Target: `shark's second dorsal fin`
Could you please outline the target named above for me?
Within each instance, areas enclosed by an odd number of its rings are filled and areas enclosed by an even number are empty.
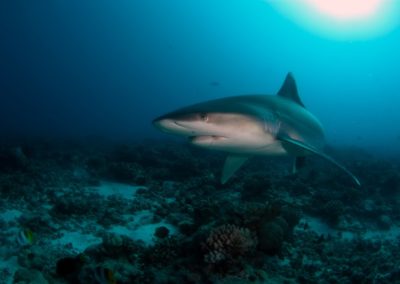
[[[295,174],[302,168],[304,167],[305,161],[305,157],[303,156],[299,156],[295,158],[293,165],[292,173]]]
[[[300,98],[298,94],[296,83],[292,74],[292,73],[289,72],[286,77],[284,82],[277,94],[279,96],[281,96],[293,101],[302,106],[305,107]]]

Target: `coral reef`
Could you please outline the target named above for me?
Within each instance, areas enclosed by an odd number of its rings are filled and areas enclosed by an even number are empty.
[[[220,226],[212,230],[205,243],[205,247],[207,252],[204,257],[204,262],[212,264],[216,264],[229,262],[232,263],[239,261],[241,257],[254,251],[257,245],[257,239],[254,233],[253,233],[248,229],[229,224]]]
[[[118,284],[139,283],[396,283],[400,281],[398,244],[400,239],[400,160],[378,159],[364,152],[331,149],[363,182],[363,189],[356,189],[341,172],[310,156],[307,168],[297,175],[287,174],[292,161],[281,159],[272,161],[256,158],[225,185],[219,184],[219,172],[225,156],[169,141],[148,141],[120,145],[112,144],[88,144],[68,141],[45,142],[0,146],[0,256],[0,283],[22,283],[87,284],[111,276]],[[33,232],[34,241],[25,243],[17,238],[28,229]]]

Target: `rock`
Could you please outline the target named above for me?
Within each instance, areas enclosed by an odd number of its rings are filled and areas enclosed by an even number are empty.
[[[267,222],[263,224],[262,224],[260,228],[259,235],[259,246],[262,251],[269,253],[273,253],[279,251],[282,245],[284,238],[284,231],[278,223],[272,222]]]
[[[387,215],[381,215],[379,218],[378,222],[378,226],[383,230],[389,230],[393,223],[391,218]]]
[[[42,249],[36,246],[30,246],[32,247],[25,248],[20,251],[17,257],[18,264],[23,267],[27,268],[36,269],[41,269],[45,264],[45,252],[41,250]]]
[[[15,272],[14,277],[13,283],[18,284],[47,284],[49,283],[44,277],[40,271],[36,270],[30,270],[22,268],[20,268]]]
[[[189,236],[193,234],[196,230],[197,228],[193,221],[186,220],[185,221],[181,221],[178,225],[179,231],[183,234]]]
[[[157,238],[163,239],[167,237],[168,236],[170,231],[169,230],[168,228],[164,226],[159,226],[161,227],[157,227],[154,234]]]

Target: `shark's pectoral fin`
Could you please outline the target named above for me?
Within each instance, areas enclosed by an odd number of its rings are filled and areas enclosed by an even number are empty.
[[[283,147],[287,146],[289,150],[290,149],[294,149],[291,147],[296,147],[301,148],[298,150],[305,150],[309,152],[313,153],[325,159],[333,164],[342,170],[349,175],[358,186],[361,186],[361,184],[357,177],[353,174],[346,168],[331,157],[317,149],[302,142],[297,140],[295,140],[289,137],[283,136],[284,137],[279,137],[279,138],[282,142]]]
[[[224,184],[228,181],[230,177],[232,177],[235,172],[248,160],[249,156],[241,155],[228,155],[226,159],[223,167],[221,179],[221,183]]]
[[[295,174],[299,171],[297,170],[299,170],[304,167],[305,163],[305,157],[301,156],[299,156],[295,158],[293,165],[292,173]]]

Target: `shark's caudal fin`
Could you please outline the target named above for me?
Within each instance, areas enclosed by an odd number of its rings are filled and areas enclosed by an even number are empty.
[[[277,95],[293,101],[302,106],[305,107],[300,98],[298,94],[296,83],[292,74],[292,73],[289,72],[286,77],[284,82],[277,94]]]
[[[226,158],[222,172],[221,181],[222,184],[225,184],[234,173],[247,161],[249,157],[244,155],[230,155]]]
[[[306,150],[315,154],[327,160],[342,170],[352,178],[355,183],[359,186],[361,186],[361,184],[357,177],[353,174],[346,168],[331,157],[324,153],[318,150],[311,146],[307,145],[300,141],[295,140],[289,137],[283,136],[284,137],[279,137],[279,141],[280,140],[284,143],[288,143],[290,147],[298,147],[304,150]]]

